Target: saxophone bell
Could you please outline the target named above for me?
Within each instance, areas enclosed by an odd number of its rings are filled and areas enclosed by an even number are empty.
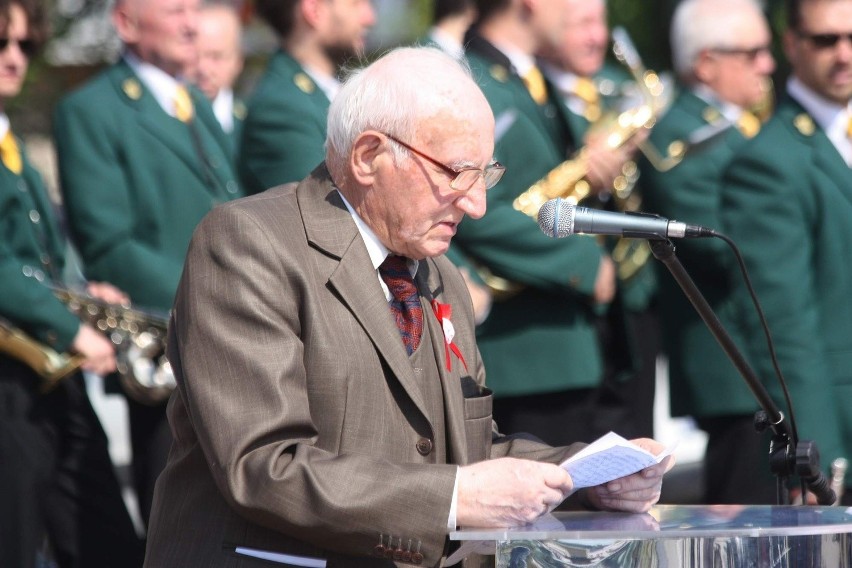
[[[165,354],[168,320],[168,315],[133,308],[129,305],[110,304],[86,294],[55,286],[51,286],[55,295],[68,306],[69,310],[83,321],[103,333],[115,346],[119,379],[126,393],[137,402],[148,405],[155,405],[167,399],[176,386],[176,380]]]

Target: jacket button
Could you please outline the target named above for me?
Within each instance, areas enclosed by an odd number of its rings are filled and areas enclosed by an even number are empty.
[[[430,454],[433,448],[433,444],[431,440],[427,438],[421,438],[417,441],[416,446],[418,453],[424,456]]]

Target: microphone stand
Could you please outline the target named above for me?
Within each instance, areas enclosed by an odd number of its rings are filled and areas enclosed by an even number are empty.
[[[786,482],[795,472],[816,496],[820,505],[831,505],[835,500],[834,492],[819,466],[819,454],[814,442],[796,440],[787,421],[770,396],[764,386],[738,349],[728,333],[675,254],[674,244],[668,239],[653,238],[648,240],[653,255],[666,266],[721,347],[739,372],[756,398],[762,410],[755,414],[755,426],[759,433],[770,427],[773,434],[770,446],[770,469],[777,479],[777,501],[779,505],[789,504],[789,493]]]

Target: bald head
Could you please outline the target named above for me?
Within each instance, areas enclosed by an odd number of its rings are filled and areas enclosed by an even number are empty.
[[[404,48],[391,52],[349,78],[329,109],[327,165],[337,187],[365,224],[390,251],[416,260],[445,253],[463,216],[482,217],[486,209],[485,189],[497,180],[492,175],[503,170],[493,162],[494,136],[494,119],[487,101],[465,67],[452,57],[435,48]]]
[[[151,64],[176,77],[183,76],[193,72],[197,57],[196,37],[197,33],[198,17],[201,0],[116,0],[112,14],[117,33],[127,49],[144,62]]]
[[[479,87],[474,81],[467,66],[438,49],[419,47],[415,48],[401,48],[390,52],[367,67],[351,74],[334,100],[329,111],[328,122],[327,158],[330,165],[346,159],[356,137],[362,132],[373,129],[390,133],[408,140],[423,122],[436,119],[469,124],[486,125],[481,138],[489,138],[493,145],[493,116],[488,103]]]

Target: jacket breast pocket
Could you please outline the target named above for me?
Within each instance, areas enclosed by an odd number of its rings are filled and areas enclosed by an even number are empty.
[[[482,388],[478,396],[464,398],[464,407],[465,428],[468,464],[484,460],[490,455],[492,435],[492,417],[493,397],[491,389]]]

